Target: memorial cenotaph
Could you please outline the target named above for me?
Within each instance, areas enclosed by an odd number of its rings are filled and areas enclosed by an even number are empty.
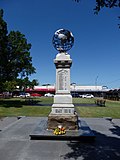
[[[55,59],[54,58],[54,63],[56,67],[56,93],[54,97],[54,102],[52,106],[51,113],[47,116],[49,117],[44,117],[40,118],[40,122],[39,123],[34,130],[30,135],[31,140],[44,140],[48,139],[53,140],[65,140],[90,141],[95,139],[95,135],[84,120],[77,116],[74,106],[72,102],[72,97],[70,93],[70,68],[72,64],[72,60],[67,52],[69,50],[70,50],[74,43],[74,38],[71,32],[67,30],[63,29],[58,29],[55,33],[53,37],[53,44],[56,49],[57,49],[58,53]],[[55,135],[55,130],[62,127],[66,129],[66,134],[62,135],[61,134]]]
[[[56,31],[53,37],[53,45],[58,52],[59,50],[59,52],[54,60],[54,62],[56,69],[56,85],[55,90],[56,88],[56,93],[54,97],[54,103],[53,103],[51,112],[48,117],[48,129],[54,129],[60,125],[64,127],[69,130],[77,130],[78,128],[78,119],[74,106],[72,102],[72,97],[70,93],[70,68],[72,64],[72,60],[67,52],[69,50],[70,50],[74,43],[74,38],[71,32],[67,30],[63,29],[60,29]]]

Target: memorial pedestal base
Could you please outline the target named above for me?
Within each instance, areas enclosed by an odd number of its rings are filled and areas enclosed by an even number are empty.
[[[64,115],[52,114],[50,113],[48,117],[48,129],[54,129],[58,127],[58,125],[61,125],[67,129],[65,130],[77,130],[78,128],[78,116],[75,114],[68,115]]]

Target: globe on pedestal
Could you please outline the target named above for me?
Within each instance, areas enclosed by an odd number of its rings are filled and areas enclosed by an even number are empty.
[[[55,49],[60,52],[65,52],[71,49],[74,43],[74,38],[72,32],[69,31],[65,29],[60,29],[56,31],[53,37],[53,38],[52,42]]]

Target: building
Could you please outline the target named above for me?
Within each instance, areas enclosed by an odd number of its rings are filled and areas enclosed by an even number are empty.
[[[73,83],[70,87],[71,91],[71,93],[77,93],[81,95],[84,94],[92,94],[97,97],[103,97],[104,93],[108,92],[110,90],[105,86],[82,86],[74,84]],[[28,88],[24,91],[31,94],[34,93],[38,93],[42,95],[43,96],[45,95],[43,94],[50,93],[55,94],[55,85],[46,85],[42,86],[35,86],[34,89]]]

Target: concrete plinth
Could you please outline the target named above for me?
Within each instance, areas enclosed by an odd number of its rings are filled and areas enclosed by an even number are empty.
[[[68,130],[77,130],[78,128],[78,119],[77,115],[73,114],[74,115],[59,115],[59,116],[55,114],[50,114],[48,117],[48,129],[55,129],[55,128],[59,126],[57,125],[62,125],[64,127]]]
[[[78,119],[78,130],[66,130],[66,134],[62,135],[55,135],[53,134],[53,130],[51,129],[47,129],[47,123],[48,123],[47,119],[44,119],[40,121],[39,125],[37,125],[34,131],[29,135],[31,140],[70,140],[81,141],[85,142],[92,141],[95,139],[95,135],[94,134],[90,128],[85,121],[79,118]]]

